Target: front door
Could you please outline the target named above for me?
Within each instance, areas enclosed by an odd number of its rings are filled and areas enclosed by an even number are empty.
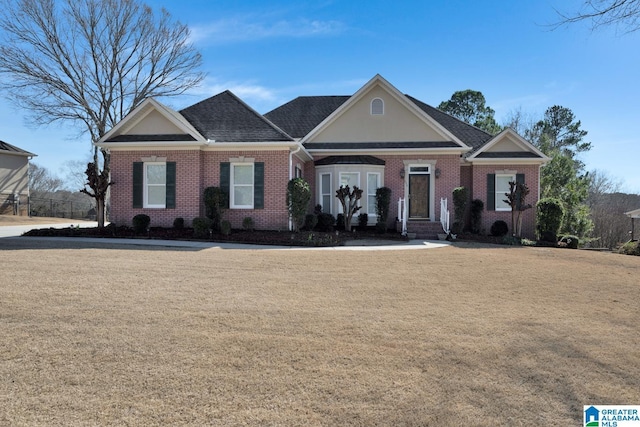
[[[430,176],[429,174],[409,174],[409,219],[429,219],[429,198]]]

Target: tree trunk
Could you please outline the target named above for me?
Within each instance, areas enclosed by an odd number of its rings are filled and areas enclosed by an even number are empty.
[[[104,198],[96,198],[96,211],[97,217],[98,227],[104,227],[105,223],[105,202]]]

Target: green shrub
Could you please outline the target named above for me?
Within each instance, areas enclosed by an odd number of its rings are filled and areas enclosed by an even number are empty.
[[[386,223],[388,218],[389,208],[391,200],[391,196],[392,192],[390,188],[386,187],[381,187],[376,189],[375,201],[375,206],[377,218],[378,222]]]
[[[385,234],[387,231],[387,224],[384,222],[377,222],[375,227],[376,229],[376,233],[379,234]]]
[[[629,255],[640,256],[640,241],[636,240],[634,241],[630,241],[621,246],[619,250],[619,253]]]
[[[253,219],[250,217],[245,217],[243,220],[242,225],[243,229],[247,231],[254,231],[255,229],[255,225]]]
[[[340,230],[344,230],[344,214],[341,213],[337,215],[336,220],[336,229]]]
[[[559,242],[566,244],[566,247],[572,249],[577,249],[579,244],[579,238],[575,236],[571,235],[562,236],[562,237]]]
[[[320,213],[317,217],[317,226],[320,231],[332,231],[333,227],[336,222],[336,218],[332,214],[328,213]]]
[[[468,196],[468,192],[467,188],[463,187],[458,187],[453,190],[452,196],[454,207],[454,224],[459,222],[460,226],[460,232],[464,224],[464,216],[465,214]]]
[[[227,220],[223,220],[220,224],[220,233],[226,236],[230,235],[231,233],[232,228],[231,227],[231,223]]]
[[[366,228],[368,224],[368,214],[366,213],[360,213],[358,217],[358,226],[362,229]]]
[[[475,234],[479,234],[481,230],[482,218],[482,213],[484,209],[484,202],[479,199],[474,199],[471,203],[471,232]]]
[[[192,224],[195,236],[201,238],[209,237],[213,225],[213,221],[209,218],[205,217],[198,217],[193,219]]]
[[[178,217],[179,218],[175,218],[173,222],[173,227],[174,229],[178,229],[180,230],[184,228],[185,224],[184,218]]]
[[[543,198],[538,201],[536,205],[536,229],[540,240],[555,243],[557,242],[557,235],[561,226],[565,211],[561,201],[555,198]]]
[[[216,230],[220,230],[220,222],[225,212],[229,205],[229,197],[226,191],[219,187],[207,187],[204,191],[204,197],[205,213],[206,217],[212,220],[213,224],[212,228]]]
[[[308,209],[309,203],[311,199],[311,192],[310,185],[302,178],[295,178],[288,181],[287,192],[287,204],[290,216],[293,222],[295,231],[299,230],[303,226],[305,215]]]
[[[318,215],[314,214],[307,214],[305,217],[304,227],[305,229],[310,231],[314,229],[318,223]]]
[[[452,223],[450,228],[450,232],[454,234],[461,234],[464,228],[462,223],[457,221],[456,221]]]
[[[132,224],[135,233],[143,233],[147,231],[149,227],[150,222],[150,218],[148,215],[144,214],[138,214],[133,217]]]
[[[508,226],[506,222],[502,220],[496,220],[492,225],[490,231],[492,236],[501,237],[507,235],[508,231]]]

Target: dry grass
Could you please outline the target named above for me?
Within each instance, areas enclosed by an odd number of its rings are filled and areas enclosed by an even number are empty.
[[[51,217],[31,217],[27,216],[7,215],[0,215],[0,226],[7,226],[30,225],[48,224],[65,223],[82,223],[87,221],[78,219],[63,218]]]
[[[486,247],[471,244],[439,249],[378,252],[317,250],[199,250],[109,246],[101,248],[79,243],[40,242],[26,239],[0,239],[2,279],[0,297],[0,425],[272,425],[578,425],[584,404],[640,404],[640,319],[638,315],[639,257],[556,249]]]

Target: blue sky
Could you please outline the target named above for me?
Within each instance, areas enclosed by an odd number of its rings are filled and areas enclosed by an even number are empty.
[[[568,12],[580,10],[581,0],[463,1],[265,1],[148,0],[153,8],[165,7],[174,17],[190,26],[194,43],[203,55],[206,81],[187,96],[163,101],[177,110],[229,88],[258,111],[264,113],[299,95],[351,95],[378,72],[400,90],[434,106],[447,99],[457,90],[471,89],[483,92],[500,124],[516,108],[538,119],[549,106],[558,105],[571,108],[594,147],[582,156],[588,170],[600,169],[622,183],[623,191],[640,193],[640,119],[636,100],[640,99],[640,32],[626,34],[614,28],[593,31],[587,22],[553,30],[548,26],[559,19],[554,9]],[[0,139],[39,154],[33,161],[59,174],[64,160],[85,160],[89,153],[89,137],[78,135],[77,129],[60,126],[33,129],[26,126],[20,113],[4,102],[0,107]]]

